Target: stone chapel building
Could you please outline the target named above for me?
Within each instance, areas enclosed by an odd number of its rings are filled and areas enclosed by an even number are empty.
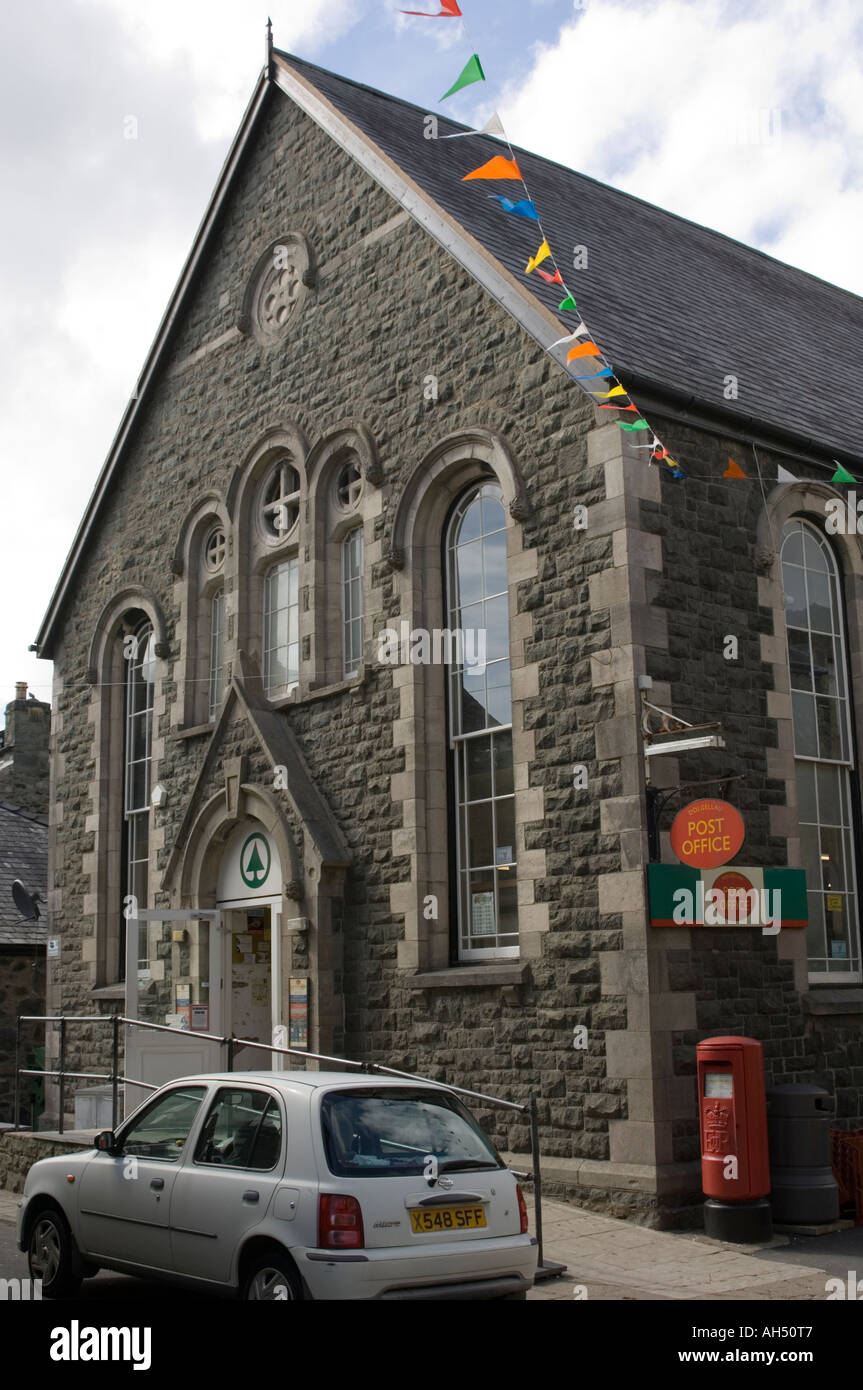
[[[561,289],[523,271],[537,234],[486,195],[513,187],[462,181],[507,146],[440,118],[437,139],[423,109],[271,51],[46,613],[35,647],[54,664],[49,909],[62,954],[49,962],[48,1010],[83,1015],[128,1011],[149,1022],[389,1064],[520,1101],[538,1093],[542,1143],[555,1189],[601,1208],[659,1219],[700,1196],[695,1042],[718,1033],[761,1039],[769,1082],[812,1079],[829,1089],[842,1124],[863,1123],[863,996],[858,899],[863,678],[863,552],[857,534],[827,534],[825,506],[848,491],[830,481],[837,464],[860,472],[862,300],[760,253],[539,157],[515,152],[554,249],[588,248],[577,282],[579,310],[687,478],[677,482],[573,382],[558,340],[577,320],[558,309]],[[674,864],[666,829],[694,786],[731,799],[745,819],[744,865],[806,868],[809,928],[652,927],[648,900],[648,774],[663,802],[658,854]],[[126,1036],[126,1075],[157,1080],[225,1063],[216,1044],[139,1031]],[[693,725],[719,724],[726,747],[644,758],[657,726],[645,701]],[[483,632],[484,665],[410,658],[411,633]],[[69,1033],[80,1069],[106,1069],[110,1032],[92,1024]],[[507,1153],[527,1153],[526,1122],[489,1110],[486,1123]],[[235,1066],[270,1066],[270,1053],[242,1049]],[[386,628],[407,648],[379,660]]]

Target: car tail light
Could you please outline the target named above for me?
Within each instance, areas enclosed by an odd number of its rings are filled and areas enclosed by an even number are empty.
[[[351,1196],[328,1194],[321,1194],[319,1198],[319,1248],[328,1249],[355,1249],[364,1247],[364,1234],[361,1208],[357,1199]]]
[[[527,1208],[523,1192],[519,1184],[517,1184],[517,1196],[520,1219],[520,1233],[524,1234],[528,1232],[529,1227],[528,1214]]]

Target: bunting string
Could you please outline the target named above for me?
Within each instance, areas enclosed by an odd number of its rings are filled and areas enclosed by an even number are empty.
[[[508,215],[535,222],[540,236],[539,248],[529,259],[524,274],[536,272],[546,283],[560,285],[565,293],[558,307],[558,312],[577,313],[576,299],[567,286],[542,225],[541,218],[500,116],[495,112],[483,128],[442,137],[447,139],[464,138],[469,135],[492,134],[503,138],[510,157],[495,156],[463,176],[462,181],[510,180],[521,182],[526,196],[522,199],[511,199],[501,194],[488,195]],[[567,364],[592,359],[601,364],[600,371],[589,374],[570,372],[571,379],[575,380],[588,395],[596,395],[580,383],[601,379],[618,383],[608,395],[629,397],[628,404],[605,405],[598,408],[641,415],[638,407],[623,384],[619,382],[608,357],[582,320],[570,335],[550,345],[549,349],[585,336],[588,341],[578,344],[567,353]],[[464,88],[487,79],[477,49],[471,39],[463,13],[455,0],[439,0],[441,7],[438,12],[401,10],[402,14],[427,18],[460,20],[472,53],[456,80],[440,100],[446,100]],[[677,461],[672,458],[646,420],[642,417],[633,421],[615,419],[619,427],[630,436],[649,430],[652,436],[650,444],[632,447],[649,450],[650,463],[663,462],[675,480],[683,479],[688,475]],[[549,260],[554,268],[553,273],[540,267]]]
[[[630,438],[629,445],[634,452],[648,451],[650,464],[663,463],[674,481],[690,476],[671,455],[634,402],[630,392],[618,378],[608,357],[582,318],[575,329],[548,345],[547,351],[573,344],[566,353],[566,368],[571,379],[577,382],[582,391],[599,403],[598,409],[638,415],[636,420],[615,419],[617,424]],[[538,249],[529,259],[523,273],[538,275],[546,284],[562,286],[564,293],[557,312],[578,313],[576,300],[565,281],[543,226],[541,217],[500,116],[495,110],[483,127],[442,137],[449,140],[487,134],[503,139],[510,156],[497,155],[461,177],[463,182],[504,180],[522,183],[524,198],[511,198],[497,192],[487,195],[505,215],[535,223],[540,239]],[[487,80],[477,48],[468,32],[468,26],[457,0],[437,0],[439,11],[400,10],[405,15],[434,19],[458,19],[472,53],[453,85],[443,94],[442,102],[467,87]],[[734,481],[754,482],[735,459],[729,457],[723,478]],[[857,479],[835,459],[836,470],[830,479],[831,483],[856,485]],[[780,465],[777,472],[777,484],[797,483],[801,480]],[[764,494],[764,485],[758,458],[752,443],[758,484]],[[583,374],[578,368],[591,362],[601,365],[598,371]],[[588,382],[615,383],[607,390],[590,390]],[[634,439],[646,431],[652,436],[647,444],[637,444]],[[554,267],[553,271],[541,268],[547,260]],[[812,466],[825,467],[813,461]]]

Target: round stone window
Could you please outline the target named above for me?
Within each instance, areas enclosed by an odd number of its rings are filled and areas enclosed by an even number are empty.
[[[272,541],[284,539],[295,527],[299,518],[301,481],[299,472],[287,459],[283,459],[275,467],[266,482],[262,493],[261,519],[265,535]]]
[[[274,344],[289,330],[296,319],[307,290],[304,279],[310,267],[310,257],[305,239],[297,234],[288,234],[268,250],[256,269],[249,309],[250,326],[259,342],[265,345]]]
[[[336,498],[339,508],[344,511],[352,511],[359,502],[363,489],[363,477],[361,469],[355,460],[349,460],[342,465],[336,476]]]
[[[223,566],[226,554],[226,539],[224,529],[216,528],[208,536],[205,547],[205,567],[208,572],[214,574],[220,571]]]

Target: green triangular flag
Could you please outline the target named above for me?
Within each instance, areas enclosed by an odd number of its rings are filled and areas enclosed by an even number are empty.
[[[643,430],[649,428],[648,422],[642,419],[632,423],[616,421],[622,429],[628,432]]]
[[[848,471],[835,460],[833,461],[837,463],[837,470],[831,479],[831,483],[837,483],[856,484],[856,479]]]
[[[559,311],[572,311],[576,310],[576,303],[574,299],[570,294],[558,305]]]
[[[465,66],[456,82],[443,96],[440,100],[444,100],[466,86],[478,81],[486,81],[485,76],[478,55],[474,54]]]

